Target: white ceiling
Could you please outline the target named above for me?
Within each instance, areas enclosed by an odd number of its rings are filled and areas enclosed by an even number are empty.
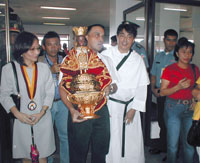
[[[44,23],[42,22],[64,23],[67,25],[71,26],[88,25],[96,23],[101,24],[108,28],[109,24],[109,8],[110,0],[9,0],[10,7],[14,9],[14,13],[16,13],[21,19],[23,23],[23,24],[36,25],[41,25]],[[41,9],[40,6],[49,6],[64,7],[68,7],[77,8],[77,10],[75,11],[63,11],[55,10]],[[43,17],[68,17],[71,19],[69,20],[47,20],[41,18]]]

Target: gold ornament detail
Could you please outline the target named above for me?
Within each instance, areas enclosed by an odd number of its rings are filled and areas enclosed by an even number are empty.
[[[79,26],[81,27],[73,27],[72,29],[74,32],[76,36],[85,36],[87,32],[87,27],[83,26],[84,27]]]

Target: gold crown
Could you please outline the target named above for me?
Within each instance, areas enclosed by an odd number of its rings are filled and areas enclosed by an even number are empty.
[[[74,32],[76,36],[85,36],[87,32],[87,27],[73,27],[72,29]]]

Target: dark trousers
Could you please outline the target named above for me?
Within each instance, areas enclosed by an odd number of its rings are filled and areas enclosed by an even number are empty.
[[[157,98],[157,102],[158,118],[158,122],[160,129],[160,137],[159,142],[157,148],[162,151],[165,152],[166,152],[167,147],[166,128],[164,120],[164,106],[166,97],[159,97]]]
[[[89,147],[90,142],[91,144],[91,155],[92,153],[91,159],[91,163],[105,163],[105,157],[108,152],[109,148],[110,134],[110,125],[108,108],[105,104],[100,110],[95,113],[96,114],[100,116],[100,117],[101,118],[88,120],[80,123],[72,123],[71,116],[69,113],[69,122],[68,120],[69,128],[68,126],[69,132],[68,130],[69,138],[69,143],[70,159],[70,163],[86,163],[87,155]]]
[[[12,134],[11,129],[12,131],[11,124],[12,126],[10,119],[8,115],[2,106],[1,104],[0,107],[0,163],[11,163],[12,161]]]

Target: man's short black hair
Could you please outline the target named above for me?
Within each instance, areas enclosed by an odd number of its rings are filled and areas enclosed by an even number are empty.
[[[117,34],[118,36],[120,32],[124,29],[130,34],[132,34],[134,37],[134,39],[137,35],[137,29],[133,23],[123,23],[119,25],[117,29]]]
[[[179,39],[178,42],[175,47],[174,52],[174,56],[176,61],[180,60],[179,59],[179,58],[176,54],[179,50],[180,48],[187,47],[185,48],[191,47],[192,49],[192,58],[194,55],[195,44],[189,41],[188,40],[187,38],[183,37]]]
[[[95,24],[88,26],[87,33],[88,34],[90,32],[92,28],[96,26],[101,27],[105,32],[105,27],[103,25],[99,24]]]
[[[44,35],[44,37],[42,42],[42,46],[43,44],[45,47],[46,39],[53,38],[58,38],[60,42],[60,36],[54,31],[50,31],[48,32]]]
[[[111,37],[111,41],[113,42],[117,42],[117,38],[115,34],[114,36]]]
[[[167,36],[175,36],[177,40],[178,36],[178,33],[173,29],[169,29],[165,31],[164,34],[164,38],[167,38]]]

